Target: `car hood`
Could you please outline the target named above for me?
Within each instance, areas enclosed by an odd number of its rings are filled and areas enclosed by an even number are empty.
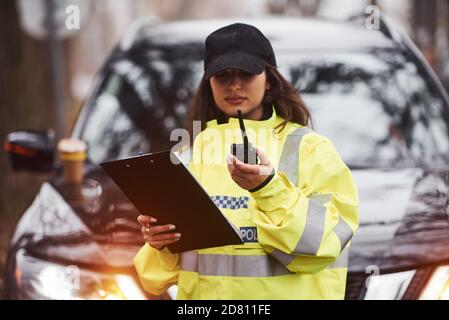
[[[11,244],[16,247],[24,248],[32,254],[54,260],[66,260],[71,263],[127,268],[132,267],[132,259],[143,244],[139,225],[137,221],[138,211],[99,166],[87,163],[83,185],[66,184],[61,173],[57,173],[54,178],[42,185],[40,190],[32,204],[26,211],[16,227]]]
[[[360,226],[351,243],[349,271],[356,272],[365,272],[369,266],[376,266],[383,272],[417,267],[422,265],[435,263],[449,259],[449,228],[448,209],[449,175],[447,169],[424,170],[417,168],[409,169],[381,170],[377,169],[367,170],[353,170],[353,175],[359,191],[360,211]]]

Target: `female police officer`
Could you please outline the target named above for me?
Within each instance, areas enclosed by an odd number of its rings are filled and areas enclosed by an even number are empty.
[[[351,173],[329,140],[307,128],[310,115],[296,90],[276,69],[276,59],[270,43],[258,29],[249,25],[236,23],[222,28],[209,35],[206,40],[205,72],[191,106],[189,120],[201,120],[203,131],[196,137],[193,147],[193,155],[189,168],[227,218],[240,230],[245,243],[241,245],[225,246],[173,254],[165,247],[181,238],[174,225],[154,226],[155,218],[142,215],[137,219],[142,225],[142,234],[146,242],[133,261],[145,290],[159,295],[172,284],[178,284],[178,299],[344,299],[349,242],[358,226],[358,195]],[[255,132],[251,140],[257,148],[259,162],[255,164],[243,163],[228,151],[230,146],[221,139],[210,139],[212,133],[225,136],[229,130],[238,130],[237,110],[241,110],[247,130]]]

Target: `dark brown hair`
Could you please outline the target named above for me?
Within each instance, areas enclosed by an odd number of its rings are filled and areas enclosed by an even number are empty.
[[[297,89],[279,73],[276,67],[267,65],[265,70],[267,75],[267,81],[271,84],[271,88],[265,92],[262,104],[273,104],[277,115],[282,117],[285,120],[275,128],[281,132],[287,123],[291,121],[302,125],[306,127],[311,119],[310,113],[303,101]],[[203,75],[198,88],[191,102],[187,116],[186,128],[193,140],[193,121],[201,121],[201,131],[205,130],[206,122],[211,120],[225,117],[222,111],[216,106],[209,81]]]

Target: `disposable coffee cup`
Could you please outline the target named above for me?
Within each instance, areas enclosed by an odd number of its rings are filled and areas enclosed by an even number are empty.
[[[63,167],[64,174],[64,178],[65,182],[72,184],[81,184],[83,180],[84,168],[84,162],[87,156],[87,146],[85,142],[77,139],[67,138],[59,141],[58,146],[58,153],[59,159]]]

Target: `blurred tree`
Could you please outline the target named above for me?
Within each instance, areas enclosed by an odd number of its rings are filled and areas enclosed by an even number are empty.
[[[417,44],[422,49],[423,53],[431,65],[435,67],[435,51],[434,51],[436,43],[437,17],[437,0],[430,0],[426,1],[418,0],[414,0],[413,21],[413,28]]]
[[[442,39],[438,54],[438,73],[447,91],[449,92],[449,0],[440,0],[439,5],[439,18],[438,23],[442,36],[440,39]]]
[[[316,16],[316,15],[321,4],[321,0],[268,0],[267,5],[267,9],[269,13],[279,15],[287,15],[294,16],[292,15],[312,16]]]
[[[318,11],[321,4],[321,0],[298,0],[299,6],[301,11],[304,16],[316,16]]]
[[[45,42],[34,40],[24,34],[19,26],[16,1],[0,1],[0,10],[0,61],[0,137],[2,144],[8,132],[23,129],[39,129],[48,128],[52,125],[51,112],[51,100],[48,69],[48,48]],[[6,155],[2,148],[0,152],[0,219],[17,214],[24,209],[35,193],[42,176],[36,176],[25,173],[18,173],[12,174]]]

